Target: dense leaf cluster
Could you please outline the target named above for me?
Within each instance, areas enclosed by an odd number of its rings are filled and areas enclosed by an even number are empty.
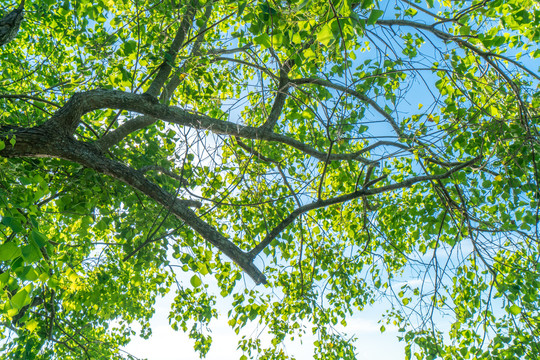
[[[283,341],[312,331],[316,336],[314,359],[354,359],[354,340],[345,328],[352,315],[381,300],[389,309],[380,323],[399,329],[408,358],[535,358],[540,350],[539,111],[540,4],[533,0],[454,1],[300,0],[272,1],[193,0],[171,1],[141,0],[22,1],[25,16],[15,39],[0,47],[0,291],[1,353],[5,359],[107,359],[134,358],[121,349],[134,337],[133,324],[142,324],[141,336],[149,337],[155,299],[172,291],[176,295],[169,318],[172,328],[187,332],[203,357],[211,347],[211,321],[217,317],[216,296],[231,299],[227,322],[237,334],[250,327],[263,326],[272,339],[268,344],[256,337],[238,337],[243,358],[288,359]],[[1,1],[5,15],[19,5]]]

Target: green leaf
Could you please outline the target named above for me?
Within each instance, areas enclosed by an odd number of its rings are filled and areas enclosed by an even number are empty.
[[[12,260],[20,256],[21,256],[21,250],[17,245],[12,242],[11,242],[1,245],[0,246],[0,261],[7,261]]]
[[[30,319],[29,321],[25,322],[25,327],[28,331],[33,332],[35,331],[39,324],[39,322],[38,321],[34,319]]]
[[[410,302],[412,300],[409,298],[403,298],[402,301],[403,305],[407,306]]]
[[[271,48],[271,42],[270,38],[268,34],[264,33],[254,38],[254,40],[253,40],[255,44],[259,44],[263,46],[265,48]]]
[[[509,307],[509,310],[511,314],[516,315],[520,314],[521,312],[521,308],[518,306],[514,304],[513,305]]]
[[[293,11],[295,12],[299,12],[301,10],[307,5],[308,5],[309,2],[313,0],[302,0],[302,2],[295,7]]]
[[[7,283],[10,278],[10,272],[8,271],[6,271],[0,274],[0,285],[8,284]]]
[[[330,42],[334,40],[334,35],[332,30],[331,23],[326,23],[328,24],[323,25],[317,34],[317,40],[323,44],[323,45],[328,46]]]
[[[4,149],[5,147],[5,142],[1,140],[0,141],[0,151]]]
[[[469,35],[470,33],[470,27],[468,26],[461,26],[459,30],[460,35]]]
[[[203,263],[204,264],[199,264],[198,269],[202,276],[203,275],[207,275],[209,272],[208,267]]]
[[[128,56],[129,55],[136,52],[137,46],[137,42],[134,40],[129,40],[131,41],[126,41],[124,44],[124,55]]]
[[[26,289],[22,289],[16,293],[11,299],[12,306],[18,309],[20,309],[29,303],[28,292]]]
[[[201,280],[197,275],[193,275],[190,280],[191,285],[196,288],[202,285],[202,281]]]
[[[1,223],[9,227],[14,231],[12,232],[18,233],[22,231],[24,229],[23,228],[19,220],[15,218],[7,216],[2,218]]]
[[[367,9],[373,5],[374,1],[375,0],[362,0],[361,3],[361,8],[363,9]]]
[[[410,8],[406,10],[405,15],[412,17],[413,17],[417,14],[417,10],[415,9]]]
[[[23,257],[27,263],[31,263],[39,261],[42,257],[42,253],[41,252],[37,246],[33,244],[29,244],[22,247],[22,255]]]
[[[240,16],[242,15],[247,5],[247,2],[239,2],[238,5],[237,15]]]
[[[275,15],[277,14],[277,10],[271,7],[267,4],[261,4],[259,6],[263,13],[271,15]]]
[[[369,17],[367,21],[367,25],[374,25],[379,18],[385,13],[383,12],[385,11],[373,9],[375,10],[372,10]]]
[[[32,229],[30,236],[31,240],[33,240],[39,248],[41,248],[45,246],[48,242],[48,241],[47,237],[35,229]]]
[[[36,281],[39,277],[39,275],[36,271],[35,269],[30,266],[27,266],[23,272],[20,277],[24,280],[32,281]]]

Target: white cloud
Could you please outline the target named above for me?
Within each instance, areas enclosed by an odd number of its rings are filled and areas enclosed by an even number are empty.
[[[193,350],[193,340],[189,339],[187,334],[180,331],[176,332],[168,326],[169,298],[159,300],[156,304],[157,311],[151,323],[153,331],[152,337],[148,340],[137,338],[124,349],[128,352],[138,357],[150,360],[199,360],[198,354]],[[380,333],[380,326],[377,322],[380,312],[380,307],[376,305],[373,309],[369,309],[348,319],[346,327],[336,325],[336,330],[346,332],[348,336],[354,336],[358,338],[356,342],[358,354],[358,359],[385,360],[403,358],[403,344],[398,342],[396,336],[397,329],[385,325],[387,329],[385,333]],[[225,307],[218,319],[214,319],[211,324],[213,343],[206,360],[228,360],[239,359],[242,354],[237,348],[237,342],[240,337],[228,326]],[[287,354],[295,356],[297,360],[309,360],[313,358],[313,343],[315,339],[311,332],[311,327],[307,325],[306,334],[301,338],[297,338],[293,341],[287,339],[284,346]],[[259,336],[264,344],[269,344],[271,337],[264,332]],[[251,328],[245,331],[244,335],[256,336],[260,331],[255,331]]]

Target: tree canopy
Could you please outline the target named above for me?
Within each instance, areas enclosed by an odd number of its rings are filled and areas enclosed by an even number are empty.
[[[176,293],[169,318],[172,328],[187,332],[202,357],[210,348],[212,319],[217,317],[216,297],[230,297],[229,325],[238,333],[249,326],[263,327],[273,340],[268,344],[255,337],[238,337],[243,358],[287,359],[284,340],[314,331],[314,359],[355,359],[354,337],[338,330],[353,315],[382,300],[387,308],[380,325],[398,327],[407,358],[535,358],[540,351],[539,122],[540,3],[536,0],[451,1],[417,0],[250,0],[65,0],[2,1],[0,62],[0,292],[1,352],[6,359],[108,359],[133,358],[121,350],[134,337],[133,324],[141,324],[143,338],[151,335],[150,321],[156,297]]]

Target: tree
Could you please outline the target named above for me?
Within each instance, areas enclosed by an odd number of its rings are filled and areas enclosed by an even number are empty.
[[[259,322],[273,337],[271,345],[254,338],[239,339],[239,346],[248,358],[284,359],[283,340],[313,330],[317,335],[314,358],[354,359],[354,342],[334,326],[379,300],[387,301],[388,311],[381,323],[399,327],[408,358],[535,358],[540,349],[539,206],[538,75],[540,4],[536,0],[454,1],[299,0],[273,1],[192,0],[188,1],[120,0],[76,1],[23,1],[24,20],[0,50],[0,263],[2,343],[4,358],[109,359],[131,357],[120,350],[132,338],[131,323],[143,324],[142,336],[150,336],[154,299],[174,290],[176,297],[170,316],[172,327],[189,333],[202,357],[208,350],[216,296],[233,298],[228,322],[235,331]],[[3,1],[5,15],[19,4]]]

